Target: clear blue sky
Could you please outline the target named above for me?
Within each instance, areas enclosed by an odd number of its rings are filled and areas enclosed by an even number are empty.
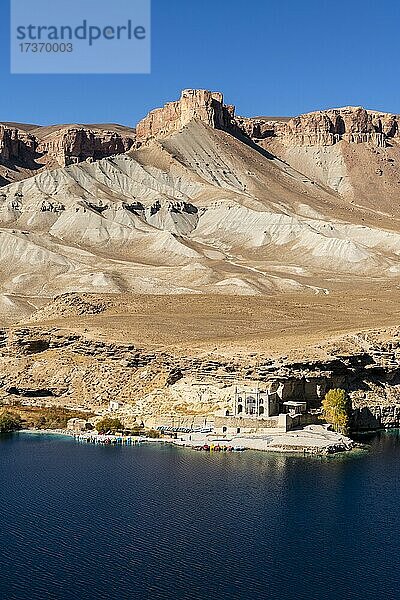
[[[64,122],[116,122],[133,125],[151,109],[177,98],[181,89],[195,87],[224,91],[226,102],[236,104],[238,115],[292,115],[317,109],[353,104],[400,113],[399,50],[400,3],[396,0],[300,0],[152,0],[152,75],[9,75],[9,0],[0,0],[0,121],[14,121],[44,124]]]

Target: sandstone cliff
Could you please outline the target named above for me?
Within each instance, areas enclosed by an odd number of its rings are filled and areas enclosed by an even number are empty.
[[[0,125],[0,156],[3,161],[23,160],[28,161],[35,153],[37,146],[37,141],[35,137],[27,132],[1,124]]]
[[[134,130],[117,126],[104,126],[66,125],[47,127],[23,126],[0,124],[0,185],[24,179],[46,168],[51,169],[81,162],[85,160],[98,160],[112,155],[124,153],[132,147],[135,137]]]
[[[193,120],[197,120],[217,129],[223,129],[228,131],[234,128],[234,124],[233,119],[235,110],[234,106],[223,104],[223,94],[219,92],[213,92],[206,90],[199,90],[187,89],[182,91],[180,99],[177,101],[167,103],[163,108],[159,108],[152,111],[142,120],[138,124],[136,128],[136,139],[139,146],[152,138],[164,137],[172,133],[179,131]]]
[[[279,158],[299,172],[314,181],[355,202],[361,197],[368,208],[375,202],[377,195],[390,205],[397,201],[398,172],[397,165],[400,160],[400,150],[399,115],[365,109],[361,107],[347,107],[317,111],[290,118],[272,117],[245,117],[235,116],[235,107],[231,105],[225,106],[222,93],[203,90],[184,90],[180,99],[152,112],[139,123],[137,129],[137,147],[145,145],[155,139],[161,141],[187,128],[191,121],[201,122],[211,128],[223,130],[249,144],[267,151],[270,159]]]
[[[318,111],[287,119],[249,118],[238,117],[236,121],[246,134],[256,141],[274,137],[287,146],[330,146],[342,140],[352,143],[369,143],[375,146],[385,147],[391,138],[399,138],[399,128],[400,116],[388,113],[382,113],[367,110],[361,107],[346,107],[342,108]]]
[[[369,210],[376,209],[378,202],[384,213],[390,205],[397,203],[399,174],[398,167],[400,160],[400,115],[367,110],[361,107],[345,107],[341,108],[314,112],[287,119],[273,118],[237,118],[236,123],[249,138],[272,155],[280,158],[311,179],[331,189],[356,204],[360,204]]]
[[[267,117],[247,117],[235,116],[235,106],[223,104],[223,93],[204,90],[187,89],[182,91],[180,99],[176,101],[167,103],[164,107],[153,110],[137,124],[137,142],[140,144],[152,138],[164,137],[180,130],[192,120],[197,120],[217,129],[222,129],[232,133],[240,132],[257,142],[274,137],[289,146],[330,146],[342,140],[352,143],[361,143],[365,142],[382,147],[386,146],[390,139],[400,137],[399,129],[400,115],[368,110],[361,107],[347,107],[316,111],[291,118]]]
[[[0,186],[4,185],[17,179],[29,177],[36,167],[35,161],[37,144],[37,139],[30,133],[9,125],[4,124],[0,124]]]
[[[56,166],[65,166],[78,163],[88,159],[93,160],[98,160],[110,156],[123,153],[127,151],[132,147],[134,139],[133,131],[130,134],[108,129],[92,129],[85,126],[68,126],[63,128],[59,128],[44,134],[39,131],[39,140],[37,148],[37,152],[41,155],[46,156],[46,162]]]

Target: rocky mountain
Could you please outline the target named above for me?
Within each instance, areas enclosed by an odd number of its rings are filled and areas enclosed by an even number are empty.
[[[222,94],[201,90],[184,90],[180,99],[150,113],[136,126],[136,132],[117,126],[63,126],[43,128],[5,124],[0,128],[1,158],[9,175],[19,180],[0,189],[0,303],[3,320],[30,313],[45,300],[63,292],[132,292],[158,294],[197,293],[255,295],[286,293],[329,294],[332,290],[355,289],[367,281],[397,287],[400,269],[399,180],[400,148],[397,116],[352,107],[312,113],[295,118],[237,117],[233,106],[224,104]]]
[[[266,118],[237,118],[238,125],[253,139],[258,141],[273,137],[279,138],[285,146],[331,146],[343,140],[349,143],[359,143],[366,142],[379,147],[387,147],[392,139],[399,137],[399,115],[369,111],[361,107],[345,107],[343,108],[314,112],[291,118],[282,119],[277,118],[273,119]]]
[[[150,113],[133,130],[114,125],[69,125],[45,127],[4,123],[0,130],[0,307],[0,339],[0,400],[103,409],[111,399],[120,403],[123,421],[157,423],[157,418],[197,425],[227,405],[237,380],[285,386],[287,398],[305,398],[311,407],[318,407],[325,390],[338,385],[350,391],[355,429],[400,426],[400,359],[398,294],[400,266],[400,151],[399,116],[351,106],[292,117],[238,117],[233,106],[225,105],[222,94],[201,90],[184,90],[180,99]]]
[[[400,116],[391,114],[367,110],[361,107],[346,107],[324,111],[319,111],[284,120],[263,118],[249,119],[239,119],[238,123],[244,132],[259,145],[288,163],[303,173],[335,191],[352,202],[370,210],[382,210],[387,214],[398,214],[398,194],[400,157],[399,150],[399,128]]]

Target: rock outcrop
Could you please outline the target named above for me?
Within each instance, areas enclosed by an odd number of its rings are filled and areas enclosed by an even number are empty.
[[[5,162],[20,161],[30,164],[35,155],[37,147],[37,139],[32,135],[27,132],[1,124],[0,125],[0,162]]]
[[[330,147],[343,140],[349,143],[367,143],[376,147],[386,148],[392,138],[400,139],[400,115],[367,110],[361,107],[348,107],[317,111],[291,118],[247,117],[235,116],[235,106],[224,104],[222,93],[195,89],[182,90],[180,99],[152,111],[138,123],[136,130],[115,125],[63,125],[46,127],[0,124],[0,185],[28,177],[40,169],[62,167],[88,160],[97,160],[113,155],[125,153],[135,145],[139,147],[153,139],[161,139],[181,130],[192,121],[199,121],[215,129],[224,130],[236,136],[248,138],[266,149],[270,141],[277,140],[286,147]]]
[[[134,145],[135,135],[134,130],[118,126],[90,126],[80,125],[43,127],[29,126],[26,131],[24,126],[18,127],[0,123],[0,185],[5,185],[12,182],[27,178],[41,170],[58,168],[88,160],[92,161],[127,152]]]
[[[47,156],[47,160],[52,162],[57,166],[65,166],[78,163],[87,160],[98,160],[113,155],[124,153],[130,149],[134,142],[134,137],[129,135],[123,135],[115,131],[109,130],[95,130],[84,127],[77,127],[73,126],[63,129],[54,131],[42,138],[39,142],[37,148],[37,152],[41,155]]]
[[[361,407],[355,407],[353,411],[352,424],[353,429],[357,431],[370,431],[378,429],[385,429],[400,428],[400,401],[396,404],[374,404]]]
[[[89,335],[71,332],[54,327],[35,326],[0,330],[0,395],[12,401],[13,397],[37,398],[40,403],[46,395],[52,404],[56,397],[61,405],[84,406],[89,409],[107,404],[110,399],[129,404],[135,415],[147,421],[160,416],[161,405],[163,416],[189,418],[195,414],[208,416],[225,407],[239,381],[267,387],[276,392],[283,402],[290,400],[304,400],[317,420],[323,397],[330,388],[345,388],[352,399],[353,409],[352,428],[357,431],[400,427],[400,344],[397,340],[376,344],[367,351],[346,355],[332,356],[323,360],[292,362],[285,359],[276,361],[247,357],[226,358],[207,355],[196,356],[169,351],[141,348],[134,344],[108,341]],[[75,308],[79,298],[73,294],[71,299]],[[90,298],[86,296],[85,303],[91,308]]]
[[[250,118],[235,116],[235,106],[223,104],[223,93],[205,90],[185,89],[179,100],[167,103],[164,107],[153,110],[137,124],[137,142],[139,146],[153,138],[162,138],[180,130],[193,120],[198,120],[214,128],[224,130],[234,134],[241,133],[258,143],[267,138],[276,138],[284,144],[290,146],[330,146],[342,140],[352,143],[366,142],[379,147],[385,147],[390,138],[400,138],[399,127],[400,115],[367,110],[361,107],[347,107],[317,111],[290,118],[272,118],[264,117]]]
[[[331,146],[342,140],[352,143],[361,143],[365,142],[380,147],[385,147],[390,139],[400,137],[399,130],[400,115],[370,111],[360,107],[345,107],[336,109],[317,111],[287,119],[251,118],[237,118],[236,123],[250,138],[257,142],[270,138],[275,138],[287,146]]]
[[[187,89],[182,91],[180,100],[167,103],[164,107],[153,110],[142,120],[138,124],[136,128],[136,137],[138,146],[153,138],[164,137],[180,130],[193,120],[198,120],[214,128],[229,131],[234,128],[234,119],[235,106],[223,104],[223,94],[219,92],[213,92],[206,90],[199,90]]]

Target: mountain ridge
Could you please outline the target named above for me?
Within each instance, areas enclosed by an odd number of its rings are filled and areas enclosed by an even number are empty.
[[[236,117],[234,106],[224,104],[222,94],[205,90],[184,90],[180,99],[150,113],[132,130],[124,132],[81,129],[51,127],[43,132],[41,143],[47,143],[46,159],[37,174],[3,186],[0,191],[0,265],[1,305],[8,316],[23,310],[30,314],[29,303],[40,306],[43,299],[67,292],[91,293],[210,294],[270,295],[286,293],[327,294],[333,290],[354,288],[367,280],[396,287],[400,270],[400,204],[398,200],[400,141],[396,115],[369,112],[358,107],[320,111],[282,121],[265,121]],[[11,148],[18,151],[20,139],[10,137]],[[23,131],[28,146],[33,135]],[[97,153],[108,154],[96,160]]]

